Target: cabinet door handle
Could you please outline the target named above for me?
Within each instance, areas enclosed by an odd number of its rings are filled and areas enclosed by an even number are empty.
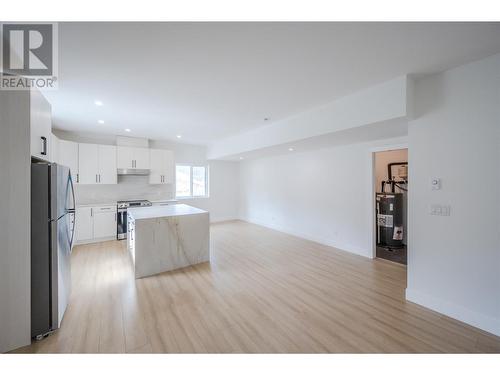
[[[42,148],[41,155],[47,155],[47,138],[43,136],[41,137],[42,143]]]
[[[98,175],[96,173],[95,177],[96,175],[96,184],[98,181]]]
[[[101,175],[99,173],[99,184],[101,181]]]
[[[76,176],[76,182],[79,183],[79,173],[77,173]]]

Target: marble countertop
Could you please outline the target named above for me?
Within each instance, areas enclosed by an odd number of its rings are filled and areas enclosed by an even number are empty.
[[[208,211],[203,210],[184,204],[174,204],[176,205],[141,207],[136,207],[130,208],[126,211],[132,218],[136,220],[157,218],[162,217],[171,217],[187,215],[193,215],[197,214],[208,213]]]
[[[178,200],[174,199],[165,199],[161,200],[149,200],[150,202],[154,204],[157,203],[178,203]]]

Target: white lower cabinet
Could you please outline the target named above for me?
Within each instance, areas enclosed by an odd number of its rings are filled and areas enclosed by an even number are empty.
[[[105,238],[116,236],[117,229],[116,218],[116,206],[113,210],[109,207],[101,207],[96,209],[93,217],[94,235],[94,239]]]
[[[91,241],[93,238],[93,226],[92,207],[76,207],[75,224],[76,222],[75,233],[75,242],[82,242]]]
[[[100,240],[108,240],[116,237],[117,226],[116,205],[102,205],[104,206],[81,207],[77,207],[76,212],[76,242],[81,243],[96,242]]]

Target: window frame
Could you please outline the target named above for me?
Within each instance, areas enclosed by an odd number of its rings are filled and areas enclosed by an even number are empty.
[[[175,165],[175,198],[180,200],[187,199],[209,198],[209,166],[207,165],[199,164],[177,163]],[[182,167],[189,167],[190,175],[190,195],[186,195],[180,196],[177,195],[177,166]],[[193,168],[197,167],[201,167],[205,169],[205,195],[193,196]]]

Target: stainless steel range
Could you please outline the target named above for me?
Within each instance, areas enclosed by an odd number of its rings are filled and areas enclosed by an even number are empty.
[[[117,239],[122,240],[127,238],[127,209],[130,207],[141,207],[152,206],[151,202],[147,200],[126,200],[122,201],[117,201]]]

